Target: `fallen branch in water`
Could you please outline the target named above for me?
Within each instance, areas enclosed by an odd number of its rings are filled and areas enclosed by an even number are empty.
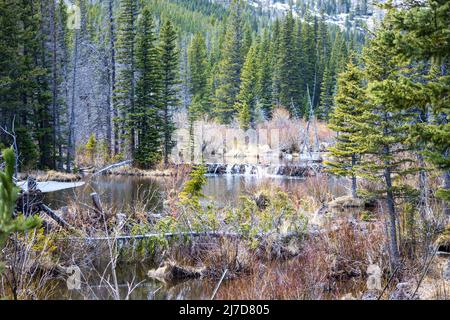
[[[112,164],[108,166],[103,168],[96,172],[92,174],[92,178],[93,177],[106,171],[110,169],[111,169],[122,166],[133,163],[132,162],[132,160],[126,160],[121,162],[113,164]]]
[[[219,289],[222,282],[225,277],[226,274],[228,270],[228,269],[229,268],[225,269],[215,289],[212,295],[210,300],[214,300],[215,297],[217,293],[218,289]]]

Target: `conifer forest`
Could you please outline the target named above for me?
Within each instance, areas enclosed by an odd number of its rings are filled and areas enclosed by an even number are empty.
[[[0,300],[436,300],[450,300],[450,0],[0,0]]]

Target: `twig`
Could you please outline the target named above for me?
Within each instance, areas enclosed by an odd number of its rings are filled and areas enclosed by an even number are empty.
[[[424,270],[418,283],[414,292],[409,299],[413,299],[419,288],[424,278],[428,271],[432,261],[434,258],[439,248],[439,245],[436,245],[430,258],[426,265]]]
[[[387,288],[393,279],[395,275],[400,268],[400,266],[402,266],[405,259],[403,259],[401,263],[397,265],[389,279],[387,283],[378,297],[377,300],[380,300],[384,293]]]
[[[228,270],[228,269],[229,268],[225,269],[215,289],[211,297],[211,300],[215,300],[214,299],[218,290],[219,289],[222,282]]]

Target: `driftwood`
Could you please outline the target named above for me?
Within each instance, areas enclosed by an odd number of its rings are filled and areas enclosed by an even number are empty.
[[[118,167],[133,163],[132,162],[132,160],[126,160],[118,163],[112,164],[108,166],[103,168],[96,172],[92,174],[92,178],[93,177],[102,173],[108,170]]]

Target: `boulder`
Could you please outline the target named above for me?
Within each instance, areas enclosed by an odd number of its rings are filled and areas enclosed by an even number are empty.
[[[176,280],[189,279],[198,278],[202,277],[205,273],[205,267],[197,268],[189,266],[184,266],[178,265],[174,262],[170,261],[166,261],[160,268],[149,270],[147,274],[148,277],[154,279],[165,282],[165,281]]]
[[[327,205],[331,208],[360,208],[365,206],[364,200],[360,198],[355,198],[351,196],[343,196],[335,199]]]

